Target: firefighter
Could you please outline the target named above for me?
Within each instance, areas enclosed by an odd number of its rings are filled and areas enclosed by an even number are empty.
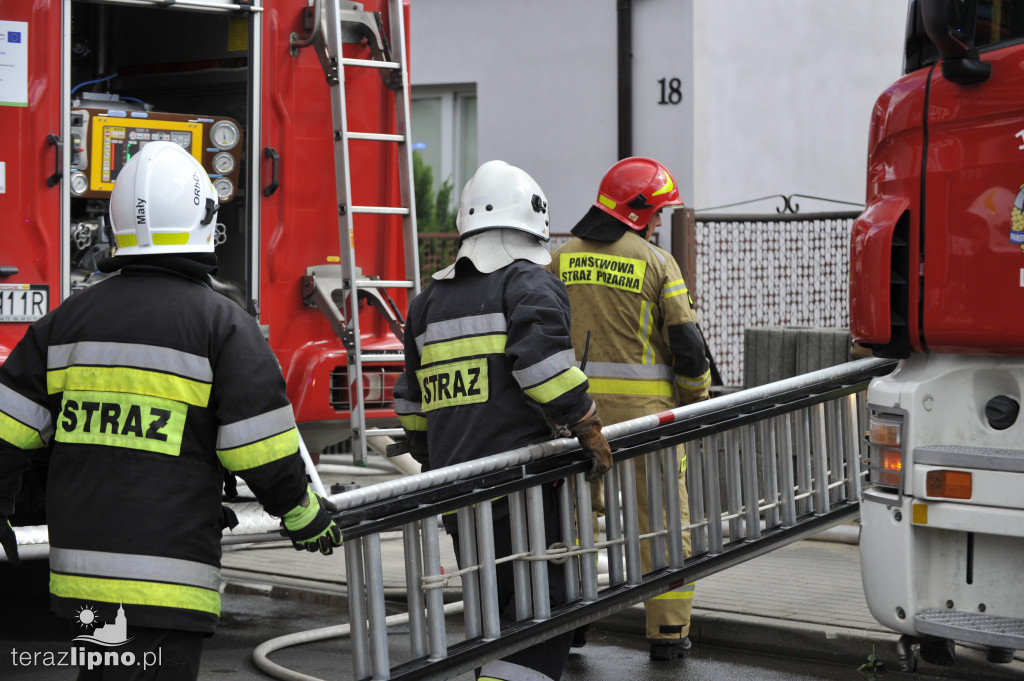
[[[662,164],[650,158],[634,157],[617,162],[604,174],[595,203],[571,231],[575,237],[554,252],[550,269],[566,284],[573,314],[572,336],[578,359],[590,332],[590,347],[586,369],[591,392],[606,423],[615,423],[706,399],[711,380],[709,362],[695,312],[678,265],[670,253],[649,242],[654,230],[661,225],[661,209],[682,204],[673,176]],[[692,583],[645,601],[646,629],[652,660],[674,660],[685,656],[691,645],[688,636],[693,593]],[[645,459],[635,458],[640,532],[645,535],[649,529]],[[681,469],[667,473],[678,478],[682,523],[688,524],[689,514],[685,484],[685,453],[681,451]],[[651,570],[650,541],[642,541],[642,569]],[[603,495],[595,484],[592,489],[595,511],[603,510]],[[578,630],[575,645],[585,645],[585,630]],[[684,533],[684,553],[690,554],[690,539],[689,532]]]
[[[570,336],[570,309],[565,287],[543,267],[551,261],[544,244],[549,238],[550,215],[547,200],[539,185],[524,171],[499,160],[483,163],[463,189],[456,221],[461,241],[455,263],[434,274],[433,281],[411,302],[405,336],[406,369],[395,386],[395,408],[405,429],[411,453],[427,470],[440,468],[548,440],[553,432],[567,427],[593,462],[587,478],[599,479],[612,463],[593,400],[587,395],[587,378],[577,366]],[[558,681],[566,663],[572,635],[571,631],[482,667],[480,679]],[[499,605],[503,621],[515,620],[513,567],[508,561],[498,566]],[[507,556],[513,551],[506,498],[494,502],[496,557]],[[559,541],[558,502],[554,487],[546,486],[543,493],[548,544]],[[565,602],[564,569],[548,562],[551,604]],[[448,533],[458,534],[454,515],[443,517]],[[458,557],[458,539],[452,536]]]
[[[119,651],[132,651],[137,661],[158,649],[161,663],[130,679],[196,679],[204,638],[213,633],[219,620],[221,533],[231,516],[221,504],[225,471],[242,476],[267,512],[280,518],[296,549],[330,554],[343,540],[326,503],[309,488],[299,450],[299,439],[280,368],[254,319],[239,306],[210,288],[207,276],[216,270],[213,240],[218,196],[201,164],[174,142],[153,142],[144,146],[121,170],[110,199],[110,218],[117,249],[103,269],[119,273],[76,294],[31,326],[0,369],[0,525],[7,540],[2,546],[12,564],[19,559],[8,521],[22,473],[34,453],[50,452],[47,494],[51,607],[70,622],[75,635],[99,635],[98,620],[110,627],[101,638],[105,641],[127,625]],[[80,667],[79,679],[128,678],[127,670],[114,666]]]

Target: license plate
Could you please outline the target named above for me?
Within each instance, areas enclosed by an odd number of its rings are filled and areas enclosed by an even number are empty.
[[[49,286],[44,284],[0,284],[0,322],[32,322],[44,316],[49,311]]]

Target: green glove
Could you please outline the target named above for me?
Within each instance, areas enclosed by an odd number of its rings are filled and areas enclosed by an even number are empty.
[[[314,492],[307,485],[307,495],[301,503],[283,516],[283,524],[288,535],[291,539],[296,550],[319,551],[324,555],[332,555],[334,546],[341,546],[343,539],[341,532],[334,522],[331,514],[338,511],[334,505]]]
[[[0,516],[0,546],[2,546],[3,550],[12,566],[18,566],[20,563],[20,557],[18,553],[17,540],[13,529],[8,520],[5,516]]]

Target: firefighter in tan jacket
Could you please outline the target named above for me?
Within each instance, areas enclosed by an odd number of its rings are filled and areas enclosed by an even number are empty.
[[[706,399],[711,381],[709,360],[692,303],[678,265],[670,253],[648,242],[660,222],[663,207],[683,204],[672,176],[664,166],[649,158],[635,157],[616,162],[604,175],[596,202],[572,230],[574,238],[555,251],[549,268],[567,285],[572,313],[572,341],[580,362],[589,331],[591,338],[586,368],[590,390],[605,423],[615,423]],[[684,656],[690,645],[688,637],[694,585],[688,584],[644,602],[652,660],[673,660]],[[635,458],[640,532],[645,535],[649,529],[645,459]],[[677,472],[683,525],[688,524],[689,514],[685,484],[685,453],[680,450],[681,466]],[[651,569],[650,541],[642,542],[642,566],[645,573]],[[595,510],[603,509],[603,494],[596,484],[592,489]],[[690,555],[690,532],[684,532],[684,552]],[[578,634],[577,646],[586,641]]]

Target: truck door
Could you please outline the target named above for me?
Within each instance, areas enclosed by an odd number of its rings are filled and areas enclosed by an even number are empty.
[[[940,68],[934,69],[928,92],[927,149],[922,222],[924,242],[923,336],[926,347],[932,352],[968,352],[979,349],[1000,353],[1024,353],[1024,110],[1024,48],[1017,39],[1024,34],[1024,12],[1000,2],[979,2],[976,39],[982,61],[992,65],[991,75],[983,83],[958,84],[945,79]]]
[[[62,51],[56,48],[60,43],[62,20],[62,2],[32,3],[17,0],[0,0],[0,128],[3,132],[3,142],[0,146],[0,231],[3,241],[0,251],[0,363],[23,335],[29,323],[43,315],[61,300],[61,265],[63,256],[61,184],[64,148],[61,126]]]

